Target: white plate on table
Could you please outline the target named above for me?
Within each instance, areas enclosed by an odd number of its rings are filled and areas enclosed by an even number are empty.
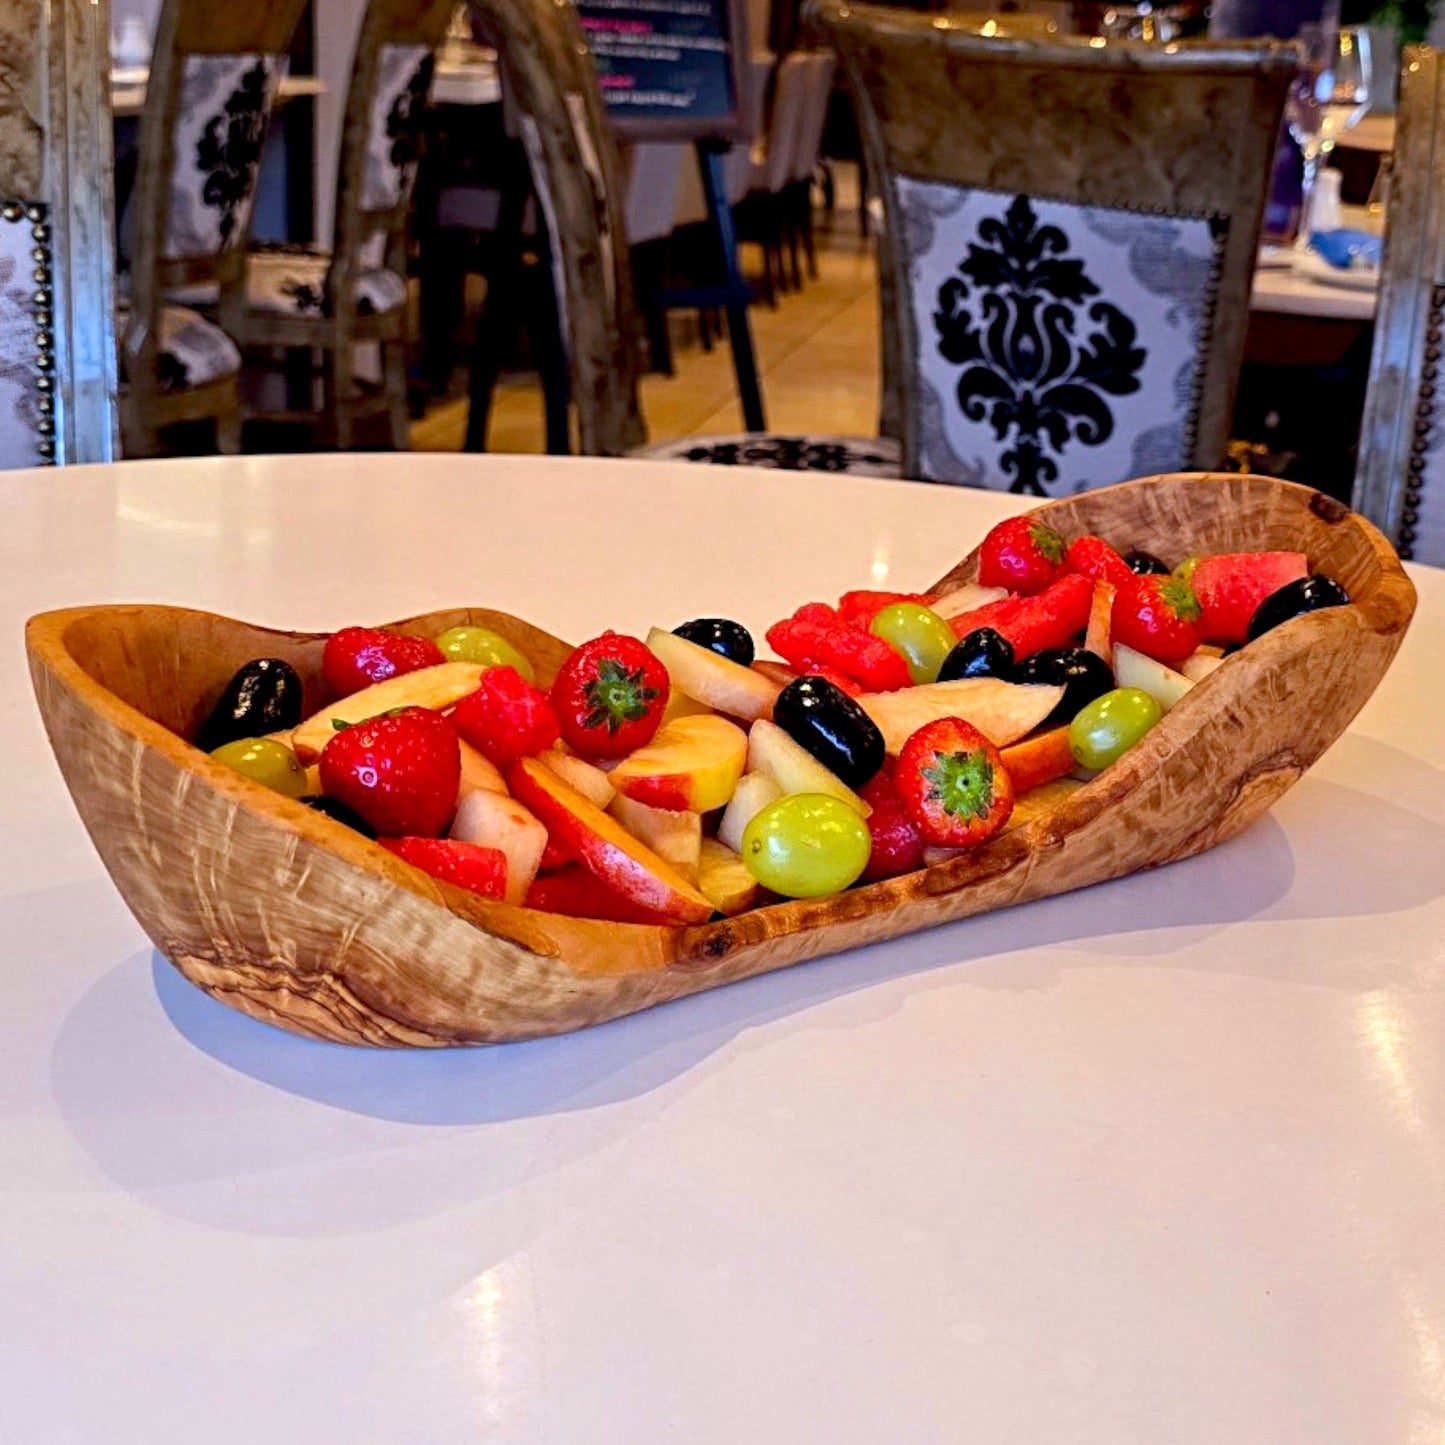
[[[1374,291],[1379,287],[1380,269],[1377,265],[1360,264],[1345,268],[1336,267],[1314,252],[1308,252],[1299,256],[1294,268],[1297,273],[1321,284],[1359,291]]]

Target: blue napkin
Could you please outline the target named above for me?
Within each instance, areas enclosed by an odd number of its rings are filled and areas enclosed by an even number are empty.
[[[1316,232],[1311,235],[1311,245],[1328,264],[1343,270],[1371,267],[1378,268],[1381,262],[1382,238],[1366,231],[1355,229],[1340,229],[1327,232]]]

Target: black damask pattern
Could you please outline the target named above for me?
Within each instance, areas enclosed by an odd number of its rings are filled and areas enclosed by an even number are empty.
[[[268,70],[264,60],[260,60],[244,74],[240,85],[227,99],[223,112],[212,117],[205,127],[197,147],[197,166],[207,176],[202,191],[203,204],[220,211],[219,230],[222,248],[229,244],[239,216],[249,198],[264,139],[268,113]]]
[[[784,470],[841,473],[865,469],[896,470],[896,458],[877,451],[835,440],[780,435],[764,437],[750,437],[732,441],[693,446],[675,453],[677,459],[715,465],[764,467]]]
[[[422,133],[421,122],[431,87],[435,61],[434,53],[428,52],[417,66],[406,86],[397,96],[386,118],[386,134],[391,143],[388,154],[391,164],[404,176],[409,175],[419,159]]]
[[[956,387],[962,413],[971,421],[988,421],[999,441],[1012,440],[999,459],[1014,492],[1046,495],[1044,483],[1059,479],[1058,458],[1072,442],[1095,447],[1111,437],[1116,422],[1105,398],[1138,392],[1147,350],[1137,344],[1136,325],[1113,304],[1093,300],[1101,288],[1085,274],[1082,260],[1066,256],[1071,242],[1060,227],[1041,224],[1027,198],[1019,195],[1002,218],[984,218],[955,276],[941,286],[934,318],[941,357],[964,368]]]

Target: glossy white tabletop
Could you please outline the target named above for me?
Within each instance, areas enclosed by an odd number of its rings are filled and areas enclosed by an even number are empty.
[[[1445,1434],[1445,574],[1416,569],[1422,608],[1395,667],[1348,735],[1266,818],[1235,843],[1173,868],[801,967],[567,1038],[474,1052],[383,1054],[306,1042],[241,1017],[196,992],[154,954],[106,879],[51,763],[24,676],[20,626],[32,611],[121,598],[193,604],[276,624],[322,628],[467,602],[499,604],[572,638],[722,611],[760,627],[796,603],[858,585],[926,586],[1021,499],[943,488],[656,465],[430,455],[167,463],[0,477],[0,741],[6,758],[0,824],[0,1440],[20,1442],[503,1442],[507,1445],[955,1442],[1151,1445],[1417,1445]]]

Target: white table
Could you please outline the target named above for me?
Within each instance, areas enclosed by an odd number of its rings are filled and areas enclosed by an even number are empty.
[[[1438,1438],[1445,1413],[1445,681],[1445,574],[1415,569],[1422,609],[1395,667],[1347,736],[1262,822],[1227,847],[1170,869],[805,966],[569,1038],[478,1052],[387,1054],[308,1043],[246,1019],[197,993],[157,958],[102,873],[50,759],[22,671],[21,622],[44,607],[122,599],[185,603],[303,629],[398,617],[454,602],[498,603],[572,638],[723,611],[759,627],[794,605],[853,585],[927,585],[1020,499],[953,489],[642,464],[435,455],[182,461],[0,477],[0,622],[3,626],[0,1093],[0,1440],[22,1442],[505,1442],[509,1445],[954,1442],[1150,1445],[1392,1445]]]
[[[1254,275],[1250,306],[1253,312],[1356,322],[1373,322],[1378,303],[1378,288],[1361,289],[1323,282],[1289,268],[1261,267]]]

